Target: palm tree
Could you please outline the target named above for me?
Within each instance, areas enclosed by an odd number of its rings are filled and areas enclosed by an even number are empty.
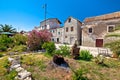
[[[0,32],[6,32],[15,33],[16,31],[16,29],[11,26],[13,25],[9,25],[5,24],[5,25],[0,24]]]

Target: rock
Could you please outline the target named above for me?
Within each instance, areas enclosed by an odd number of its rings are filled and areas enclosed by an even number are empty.
[[[14,59],[11,63],[13,66],[19,64],[20,64],[20,62],[15,60]]]
[[[32,78],[30,77],[28,77],[23,80],[32,80]]]
[[[15,59],[9,57],[8,60],[10,62],[11,62]]]
[[[19,73],[18,74],[18,79],[22,80],[28,77],[31,77],[31,73],[26,71],[25,69],[24,71],[23,71]]]
[[[18,73],[24,71],[24,68],[20,67],[19,67],[17,68],[16,69],[16,70]]]
[[[14,69],[15,69],[21,66],[20,64],[15,64],[17,65],[11,65],[11,68]]]

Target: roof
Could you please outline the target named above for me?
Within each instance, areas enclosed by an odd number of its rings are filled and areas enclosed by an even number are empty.
[[[71,16],[70,16],[65,20],[64,24],[69,18],[72,18],[76,20],[82,24],[82,22],[76,18],[75,18]]]
[[[55,19],[61,24],[63,23],[59,22],[61,21],[56,18],[49,18],[47,19],[46,20],[46,21],[49,20]],[[44,20],[39,23],[41,23],[45,21],[45,20]]]
[[[11,35],[15,33],[5,32],[1,32],[0,34],[8,34],[6,35],[10,34]]]
[[[98,16],[86,18],[84,21],[85,22],[89,22],[102,20],[107,20],[111,19],[120,18],[120,11],[112,13],[111,13]]]

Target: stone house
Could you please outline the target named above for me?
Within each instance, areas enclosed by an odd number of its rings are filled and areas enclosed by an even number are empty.
[[[61,23],[57,18],[49,18],[45,20],[40,22],[40,26],[39,27],[35,27],[35,30],[40,30],[49,29],[47,30],[54,28],[59,28]]]
[[[76,42],[78,45],[81,45],[81,39],[82,35],[81,32],[81,28],[82,24],[79,20],[72,17],[70,17],[65,21],[64,26],[64,43],[73,44]]]
[[[82,27],[83,27],[82,32],[82,44],[83,46],[98,47],[103,47],[103,45],[107,42],[109,42],[114,40],[117,38],[111,39],[109,39],[105,38],[106,35],[112,33],[114,30],[116,26],[117,28],[120,24],[120,12],[115,12],[113,13],[107,14],[99,16],[87,18],[84,20]]]
[[[52,32],[53,38],[52,36],[52,41],[56,43],[63,43],[64,39],[63,40],[64,32],[64,28],[62,27],[58,27],[60,28],[54,28],[50,29],[51,34]]]

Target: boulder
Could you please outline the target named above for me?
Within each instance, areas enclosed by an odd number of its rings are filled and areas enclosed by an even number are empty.
[[[27,78],[27,77],[31,77],[31,73],[26,71],[25,69],[24,71],[23,71],[19,73],[18,74],[18,79],[23,80]]]

